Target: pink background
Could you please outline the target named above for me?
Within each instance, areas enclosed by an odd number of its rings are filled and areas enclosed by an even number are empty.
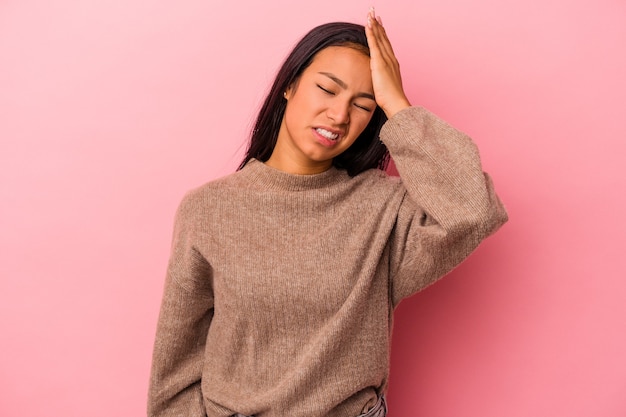
[[[255,2],[102,0],[0,1],[0,363],[0,416],[144,416],[152,344],[168,254],[175,208],[186,190],[234,170],[241,157],[250,124],[278,65],[294,42],[314,25],[334,20],[363,21],[370,2],[326,0],[303,2],[271,0]],[[495,0],[422,0],[377,4],[402,65],[405,86],[413,103],[426,106],[475,138],[512,220],[446,279],[401,304],[396,315],[389,397],[390,417],[626,416],[626,221],[626,174],[626,3],[622,0],[543,0],[507,2]]]

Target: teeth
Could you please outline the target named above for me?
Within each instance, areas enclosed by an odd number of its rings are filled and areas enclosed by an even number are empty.
[[[335,133],[333,133],[327,130],[321,128],[317,128],[316,131],[321,135],[328,139],[332,140],[336,140],[337,139],[339,135]]]

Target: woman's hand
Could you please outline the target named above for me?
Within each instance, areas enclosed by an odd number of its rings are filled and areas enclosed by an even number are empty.
[[[403,109],[411,106],[403,90],[399,64],[393,52],[390,41],[387,36],[380,17],[376,17],[372,7],[368,14],[365,30],[370,50],[370,64],[374,93],[377,103],[383,110],[389,119],[398,112]]]

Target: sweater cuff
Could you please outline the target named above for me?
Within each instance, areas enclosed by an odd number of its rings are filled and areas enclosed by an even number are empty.
[[[395,114],[392,118],[388,119],[381,129],[380,134],[381,140],[386,143],[386,139],[401,136],[405,136],[405,130],[409,125],[412,130],[421,127],[424,119],[428,117],[433,117],[433,114],[423,107],[413,106],[401,110]]]

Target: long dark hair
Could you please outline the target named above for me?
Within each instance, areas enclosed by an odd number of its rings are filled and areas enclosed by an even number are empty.
[[[274,149],[287,103],[282,94],[299,79],[302,73],[311,63],[316,54],[325,48],[332,46],[348,46],[369,55],[369,50],[364,26],[352,23],[336,22],[321,25],[313,29],[298,42],[281,67],[269,92],[261,108],[252,131],[248,149],[239,169],[243,168],[250,159],[254,158],[263,162],[268,161]],[[371,168],[386,169],[389,159],[388,149],[379,139],[380,130],[387,119],[381,108],[377,105],[369,123],[357,139],[346,151],[334,158],[333,165],[338,168],[346,170],[351,177]]]

